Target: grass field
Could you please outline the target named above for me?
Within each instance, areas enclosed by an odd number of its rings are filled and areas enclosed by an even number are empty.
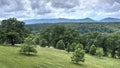
[[[93,56],[91,56],[87,54],[85,56],[86,61],[84,63],[80,62],[79,64],[74,64],[72,63],[70,58],[71,54],[69,54],[66,52],[62,50],[58,50],[53,48],[45,48],[37,47],[38,52],[37,55],[38,56],[27,56],[19,54],[19,49],[20,49],[19,47],[5,46],[0,46],[0,68],[120,68],[119,65],[120,67],[120,60],[116,59],[108,58],[104,57],[101,59],[97,57]]]

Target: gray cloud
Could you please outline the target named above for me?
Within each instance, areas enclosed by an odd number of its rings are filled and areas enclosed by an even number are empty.
[[[109,17],[107,16],[116,17],[114,16],[118,17],[120,16],[119,11],[120,13],[120,0],[0,0],[0,9],[1,7],[0,14],[1,12],[0,17],[1,18],[11,17],[26,18],[51,18],[49,17],[54,18],[54,17],[58,18],[60,17],[71,18],[76,18],[93,17],[98,17],[96,18],[101,17],[99,18],[104,17]]]
[[[9,1],[8,3],[9,0],[8,1],[2,0],[0,0],[0,7],[2,7],[6,5],[9,5]]]
[[[53,7],[58,8],[67,8],[68,9],[73,8],[79,5],[79,0],[51,0],[52,4]]]
[[[24,2],[23,1],[15,0],[0,0],[0,8],[5,12],[20,11],[25,10],[24,5],[23,6]]]
[[[100,7],[96,9],[102,10],[106,12],[116,12],[120,10],[120,0],[101,0],[101,1],[99,0],[99,2],[101,5],[96,5]],[[102,5],[102,6],[101,5]]]
[[[37,13],[38,14],[46,14],[51,12],[52,11],[48,8],[47,7],[47,3],[49,3],[49,0],[34,0],[32,1],[33,0],[30,1],[31,9]]]

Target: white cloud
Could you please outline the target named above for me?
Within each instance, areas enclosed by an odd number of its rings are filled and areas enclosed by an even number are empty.
[[[0,20],[1,19],[12,17],[16,17],[20,19],[37,18],[74,18],[76,19],[90,17],[95,19],[99,19],[107,17],[115,17],[120,18],[120,0],[0,0],[0,9],[1,7],[0,14],[1,12],[0,16]]]

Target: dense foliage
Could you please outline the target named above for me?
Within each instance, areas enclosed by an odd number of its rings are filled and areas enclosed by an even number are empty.
[[[91,55],[95,55],[96,53],[96,49],[97,49],[95,45],[91,45],[89,52]]]
[[[34,45],[23,44],[21,47],[20,52],[20,53],[24,54],[29,55],[32,53],[37,53],[37,50],[36,50]]]
[[[80,61],[84,62],[86,60],[84,58],[85,52],[82,45],[81,44],[77,44],[77,47],[76,45],[75,50],[72,57],[71,56],[71,61],[74,63],[78,63]]]
[[[32,53],[37,53],[37,51],[34,44],[35,44],[33,40],[33,38],[31,38],[30,36],[26,38],[23,45],[21,46],[20,53],[30,55]]]
[[[27,36],[28,32],[25,28],[25,23],[21,21],[19,21],[15,18],[11,18],[4,20],[1,22],[0,31],[0,43],[8,43],[12,45],[13,45],[17,43],[22,43],[25,37]]]
[[[31,31],[41,31],[46,29],[46,27],[49,28],[52,26],[59,25],[63,25],[67,27],[70,27],[74,29],[79,31],[80,33],[84,34],[85,33],[97,31],[100,32],[112,33],[118,31],[119,31],[120,27],[120,23],[44,23],[40,24],[30,24],[25,26]]]
[[[104,55],[103,50],[102,48],[97,48],[96,52],[96,56],[101,57]]]
[[[41,38],[44,39],[48,42],[47,46],[50,47],[51,45],[56,48],[57,46],[56,45],[59,40],[62,40],[64,43],[65,44],[64,49],[67,48],[67,44],[69,43],[70,45],[74,42],[78,42],[79,44],[78,38],[79,40],[79,32],[73,29],[65,27],[66,26],[61,25],[57,25],[55,26],[50,28],[46,28],[48,29],[42,31],[40,34]]]
[[[103,53],[101,51],[97,50],[97,55],[99,54],[100,56],[100,54],[104,56],[110,56],[111,53],[111,57],[116,58],[118,58],[120,53],[119,49],[120,47],[119,43],[120,45],[119,37],[120,39],[120,34],[119,30],[118,32],[111,33],[97,32],[99,31],[94,32],[90,32],[82,34],[78,31],[70,27],[68,27],[61,25],[54,25],[54,28],[52,25],[51,27],[44,30],[40,32],[40,37],[41,39],[45,39],[48,43],[47,46],[50,46],[48,47],[53,46],[55,48],[57,47],[58,49],[58,46],[56,46],[58,42],[58,41],[62,40],[65,45],[63,48],[62,44],[60,49],[64,49],[65,50],[69,53],[71,51],[75,51],[76,44],[81,44],[83,45],[83,49],[84,49],[86,53],[89,53],[93,55],[96,55],[96,50],[97,48],[101,48],[103,49]],[[94,43],[94,47],[93,45]]]
[[[65,49],[65,45],[63,41],[64,40],[59,40],[56,45],[56,48],[59,49]]]
[[[47,42],[46,39],[42,39],[40,42],[40,46],[42,47],[46,47],[47,46]]]

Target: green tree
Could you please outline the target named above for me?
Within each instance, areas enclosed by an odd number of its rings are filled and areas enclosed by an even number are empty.
[[[83,50],[83,45],[81,44],[77,44],[75,47],[75,49],[82,48]]]
[[[84,59],[85,51],[83,50],[83,46],[82,46],[78,44],[75,48],[75,50],[72,57],[71,56],[71,61],[74,63],[78,63],[80,61],[84,62],[86,60]]]
[[[21,47],[20,52],[20,53],[25,54],[31,55],[29,54],[33,53],[37,53],[37,50],[36,50],[34,45],[23,44]]]
[[[37,53],[36,46],[35,46],[32,38],[29,37],[28,36],[25,40],[23,45],[21,46],[20,53],[30,55],[32,53]]]
[[[8,18],[10,19],[2,20],[1,25],[1,29],[3,32],[3,33],[5,40],[6,41],[12,45],[16,44],[17,43],[22,43],[24,39],[24,37],[26,37],[28,32],[25,28],[25,23],[21,21],[19,21],[15,18]]]
[[[75,48],[77,44],[74,42],[71,44],[72,50],[73,51],[75,51]]]
[[[53,41],[52,36],[52,30],[51,32],[52,29],[51,28],[47,28],[47,29],[41,32],[40,34],[42,39],[46,39],[47,43],[47,46],[50,47],[50,45],[53,45],[53,43],[52,39]]]
[[[58,47],[56,45],[58,41],[64,38],[64,34],[66,30],[66,27],[63,25],[55,25],[52,29],[52,38],[53,46],[56,47]],[[63,41],[64,41],[64,40],[63,39]],[[65,45],[65,42],[64,43]]]
[[[69,52],[73,50],[72,45],[71,47],[70,43],[67,43],[66,51],[69,53]]]
[[[89,52],[91,55],[95,55],[96,51],[96,46],[95,45],[91,45]]]
[[[46,39],[42,39],[40,42],[40,46],[42,47],[46,47],[48,43]]]
[[[97,48],[96,52],[96,56],[101,57],[104,55],[103,49],[101,48]]]
[[[65,45],[63,41],[64,40],[59,40],[56,45],[57,50],[58,49],[60,49],[64,50],[65,49]]]
[[[120,34],[118,33],[114,33],[110,35],[110,44],[109,48],[111,51],[111,56],[112,58],[116,58],[116,51],[119,50],[120,44]]]
[[[110,41],[111,43],[110,38],[109,34],[102,33],[104,34],[100,34],[97,38],[97,42],[95,44],[99,47],[103,48],[104,56],[108,56],[108,52],[110,45]]]
[[[117,55],[120,60],[120,47],[118,47],[117,51]]]

